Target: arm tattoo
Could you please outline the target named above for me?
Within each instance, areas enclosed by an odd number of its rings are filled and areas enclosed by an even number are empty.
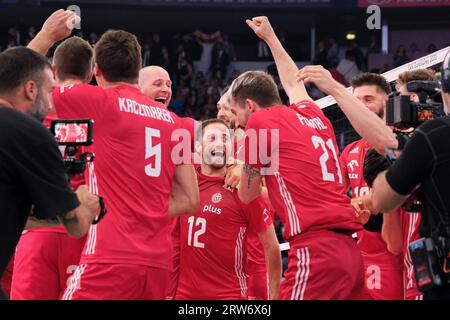
[[[248,164],[245,164],[244,167],[245,172],[248,178],[248,187],[250,190],[251,183],[255,177],[259,176],[260,174],[259,170],[254,168]]]

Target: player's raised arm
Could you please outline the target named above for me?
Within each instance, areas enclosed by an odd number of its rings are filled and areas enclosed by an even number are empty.
[[[80,22],[80,18],[75,12],[68,10],[59,9],[47,18],[42,27],[42,28],[33,40],[29,43],[27,47],[43,55],[46,55],[48,50],[58,41],[62,40],[68,37],[71,33],[74,25]]]
[[[270,49],[274,58],[278,71],[282,85],[288,96],[291,104],[304,100],[312,100],[309,96],[303,83],[303,82],[296,82],[296,75],[298,68],[295,63],[283,47],[276,35],[267,17],[263,16],[255,17],[250,20],[246,20],[246,22],[259,38],[266,42]]]
[[[334,98],[341,109],[347,117],[353,127],[369,144],[375,148],[378,153],[384,155],[386,147],[397,149],[398,142],[392,132],[380,118],[374,113],[364,106],[364,104],[348,91],[341,84],[334,80],[329,71],[320,66],[306,66],[299,71],[297,75],[297,80],[305,83],[312,82],[323,92],[330,95]]]
[[[186,213],[195,213],[198,207],[200,199],[197,179],[193,166],[185,164],[176,167],[174,177],[172,183],[172,190],[170,195],[169,208],[169,215],[173,217],[182,215]]]

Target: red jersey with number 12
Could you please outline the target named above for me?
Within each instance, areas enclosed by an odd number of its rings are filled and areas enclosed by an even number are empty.
[[[247,236],[249,229],[260,233],[268,228],[272,223],[269,210],[260,196],[246,206],[240,201],[236,191],[223,188],[224,178],[216,177],[208,177],[200,173],[199,168],[197,173],[200,193],[200,202],[199,211],[194,215],[185,215],[180,218],[181,238],[180,242],[181,254],[180,269],[176,299],[247,299]]]

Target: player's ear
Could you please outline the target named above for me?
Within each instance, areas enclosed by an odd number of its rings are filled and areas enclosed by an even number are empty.
[[[99,68],[97,63],[95,63],[94,68],[94,73],[95,77],[101,77],[102,75],[102,73],[100,69]]]
[[[257,105],[254,101],[250,99],[246,99],[245,102],[246,110],[250,110],[248,111],[252,112],[256,111],[257,107]]]

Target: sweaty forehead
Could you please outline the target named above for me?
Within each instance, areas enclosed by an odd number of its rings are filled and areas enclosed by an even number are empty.
[[[170,77],[168,73],[163,69],[158,67],[156,68],[149,67],[151,68],[146,68],[142,70],[141,69],[140,77],[142,81],[147,81],[145,80],[152,82],[160,80],[166,81],[169,80],[170,82]]]
[[[228,135],[229,133],[228,127],[225,125],[221,123],[212,123],[204,128],[203,136],[214,135],[221,135],[225,134]]]

